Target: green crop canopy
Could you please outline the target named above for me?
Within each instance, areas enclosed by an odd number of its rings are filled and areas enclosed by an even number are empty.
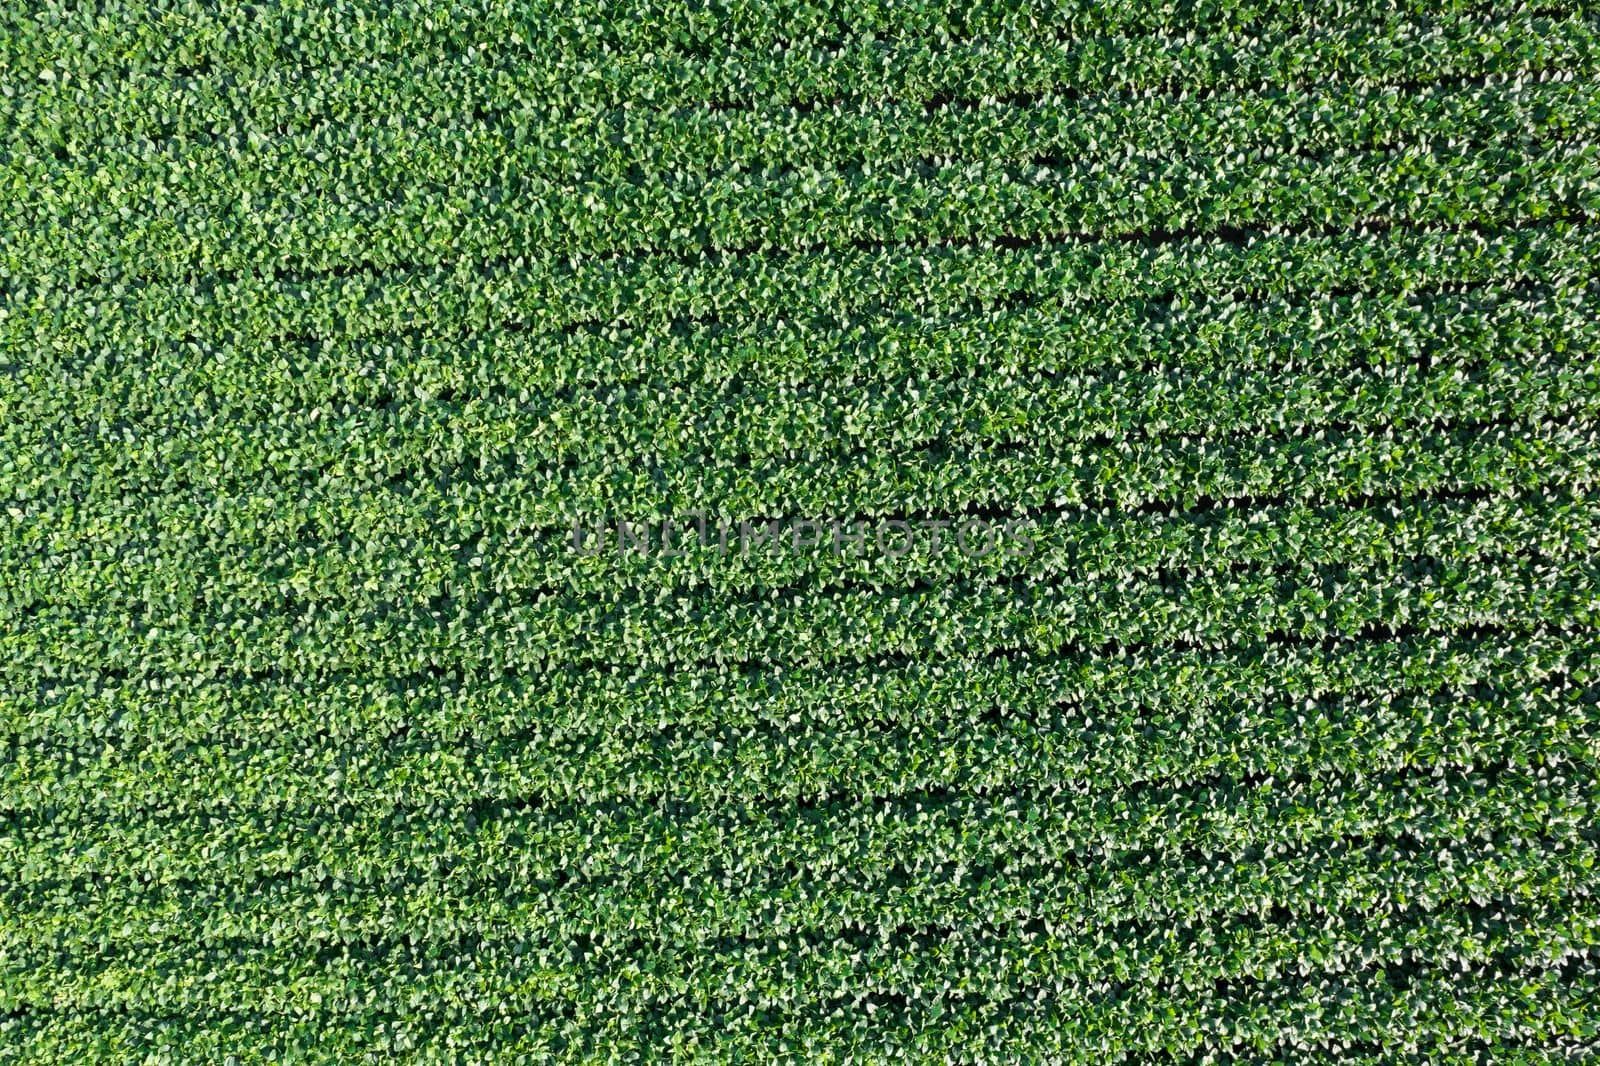
[[[0,1066],[567,1064],[1026,1066],[1261,1063],[1567,1065],[1600,1050],[1600,12],[1567,0],[40,0],[0,16]]]

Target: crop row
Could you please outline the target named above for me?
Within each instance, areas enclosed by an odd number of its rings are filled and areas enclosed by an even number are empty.
[[[670,795],[564,802],[538,796],[494,799],[421,798],[414,803],[252,811],[218,804],[112,819],[95,810],[17,812],[6,815],[4,894],[13,906],[29,900],[66,906],[86,892],[105,900],[185,889],[253,892],[270,883],[324,891],[392,891],[411,881],[442,879],[452,891],[473,894],[520,887],[541,892],[577,891],[573,901],[589,907],[582,889],[608,884],[627,892],[715,883],[755,888],[799,876],[819,882],[864,877],[878,888],[909,873],[925,878],[993,864],[1057,864],[1058,871],[1135,864],[1268,856],[1331,837],[1484,841],[1546,837],[1542,850],[1593,871],[1593,722],[1564,725],[1574,752],[1546,760],[1506,735],[1475,759],[1470,746],[1435,762],[1385,768],[1386,757],[1334,752],[1330,771],[1256,779],[1223,773],[1198,781],[1099,788],[1083,780],[1028,782],[994,792],[964,792],[938,787],[889,793],[676,801]],[[1490,763],[1502,751],[1511,762]]]
[[[1041,377],[963,376],[931,380],[921,377],[852,386],[822,384],[614,390],[531,402],[504,396],[358,407],[289,409],[253,420],[229,409],[133,411],[113,396],[50,396],[0,436],[11,447],[17,430],[55,436],[72,425],[90,442],[92,426],[118,426],[100,445],[69,442],[34,459],[64,485],[140,486],[145,492],[168,493],[199,483],[227,493],[266,480],[333,468],[353,483],[376,483],[401,471],[437,471],[476,453],[486,465],[502,460],[537,476],[631,462],[668,467],[690,460],[708,466],[761,469],[801,455],[816,459],[884,449],[906,456],[933,446],[963,450],[1020,448],[1052,453],[1097,442],[1180,437],[1201,438],[1412,421],[1452,425],[1465,419],[1589,417],[1596,411],[1598,328],[1577,297],[1564,305],[1535,296],[1463,314],[1447,300],[1425,310],[1391,304],[1327,324],[1323,333],[1368,333],[1369,345],[1331,346],[1329,358],[1288,370],[1248,365],[1201,374],[1182,369],[1139,371],[1111,368]],[[1244,313],[1225,319],[1211,335],[1189,334],[1224,350],[1281,344],[1295,327],[1282,317]],[[1422,349],[1427,365],[1372,366],[1364,360],[1409,342]],[[1360,362],[1348,369],[1328,367],[1352,355]],[[1405,327],[1420,318],[1424,328],[1408,335]]]
[[[714,685],[673,670],[627,677],[571,669],[545,677],[487,677],[442,670],[387,681],[352,675],[320,681],[273,676],[243,679],[101,677],[82,685],[48,687],[0,702],[5,736],[18,750],[40,745],[80,753],[147,747],[162,753],[205,743],[328,745],[347,749],[389,743],[403,749],[458,742],[492,746],[504,738],[564,749],[614,734],[613,744],[707,742],[727,733],[859,735],[872,728],[906,729],[928,708],[938,708],[943,724],[1031,725],[1081,714],[1075,733],[1087,746],[1078,768],[1114,767],[1134,780],[1161,774],[1179,778],[1239,761],[1251,741],[1208,748],[1206,740],[1238,711],[1272,737],[1318,728],[1327,707],[1368,696],[1376,699],[1492,687],[1497,671],[1554,689],[1562,678],[1592,686],[1595,644],[1589,637],[1534,631],[1509,644],[1498,631],[1438,636],[1262,644],[1218,650],[1122,649],[1077,657],[994,655],[889,664],[877,661],[808,669],[771,668],[726,673]],[[1183,735],[1193,729],[1192,763],[1169,762],[1154,745]],[[1301,746],[1286,739],[1282,756],[1297,757]]]
[[[735,51],[716,64],[663,53],[628,58],[552,56],[532,61],[523,53],[462,52],[443,62],[352,60],[242,72],[200,70],[171,76],[157,72],[100,80],[56,76],[0,99],[0,116],[31,159],[105,146],[147,154],[169,142],[234,144],[242,150],[265,139],[330,123],[406,122],[457,127],[468,121],[531,109],[537,114],[608,111],[624,108],[663,110],[790,107],[817,110],[876,101],[979,100],[1048,94],[1069,89],[1078,94],[1189,92],[1305,87],[1332,82],[1370,83],[1507,75],[1532,77],[1593,62],[1597,40],[1592,18],[1563,2],[1539,2],[1487,16],[1468,5],[1420,19],[1406,13],[1298,29],[1280,22],[1230,32],[1108,36],[1040,42],[1039,30],[962,41],[854,39],[818,49]]]
[[[876,794],[892,788],[1016,788],[1107,780],[1136,785],[1160,767],[1180,767],[1185,775],[1232,771],[1247,774],[1328,774],[1353,764],[1373,770],[1454,757],[1480,761],[1600,756],[1599,688],[1549,679],[1538,694],[1458,692],[1421,695],[1391,692],[1294,706],[1280,697],[1216,708],[1215,717],[1160,719],[1124,735],[1107,723],[1096,727],[1071,712],[1018,716],[1004,704],[980,717],[960,718],[931,703],[915,723],[849,728],[674,728],[646,736],[599,733],[552,745],[515,736],[484,742],[401,741],[353,748],[266,739],[252,745],[198,744],[175,750],[141,745],[78,753],[52,746],[14,748],[0,780],[0,811],[98,812],[114,818],[161,810],[245,809],[262,812],[338,803],[372,807],[536,795],[553,803],[668,794],[685,801],[733,801],[748,795]]]
[[[382,606],[308,603],[278,615],[229,610],[227,605],[142,617],[142,612],[105,618],[92,612],[34,609],[27,629],[5,634],[6,675],[52,680],[113,671],[138,675],[227,673],[244,677],[268,669],[322,676],[360,668],[385,678],[441,666],[540,670],[580,663],[600,668],[673,664],[707,666],[776,661],[813,664],[892,654],[955,655],[982,647],[1036,650],[1104,644],[1245,641],[1280,633],[1305,637],[1355,633],[1374,626],[1440,628],[1454,625],[1586,623],[1594,606],[1592,561],[1585,555],[1550,557],[1515,552],[1468,561],[1383,559],[1322,566],[1296,562],[1232,573],[1172,574],[1141,578],[1109,573],[1068,588],[1047,589],[988,575],[888,590],[878,587],[756,592],[712,605],[689,593],[655,597],[581,596],[559,590],[517,590],[460,600],[445,594]]]
[[[312,405],[345,397],[462,394],[491,388],[539,392],[650,379],[716,381],[735,372],[820,376],[849,383],[885,362],[884,374],[1007,366],[969,335],[938,364],[909,364],[900,351],[911,323],[948,328],[997,310],[1056,309],[1093,323],[1107,303],[1139,302],[1231,306],[1229,301],[1311,299],[1328,293],[1409,295],[1455,287],[1546,285],[1560,293],[1592,281],[1597,240],[1589,227],[1558,222],[1521,228],[1415,229],[1403,226],[1356,233],[1246,234],[1137,241],[1028,241],[1015,248],[945,242],[805,251],[789,255],[661,257],[577,261],[487,259],[428,269],[197,282],[131,288],[115,285],[19,290],[0,321],[0,343],[18,386],[88,393],[111,389],[141,406],[151,385],[177,390],[201,387],[230,406],[246,402],[250,381],[273,403]],[[874,360],[838,358],[830,334],[852,334]],[[759,358],[730,359],[729,341],[770,337]],[[810,340],[810,361],[778,342],[788,329]],[[1046,369],[1063,369],[1060,353],[1030,352],[1030,360]]]
[[[200,489],[139,498],[110,486],[91,496],[82,484],[62,486],[62,500],[35,501],[30,514],[16,506],[15,552],[29,566],[67,554],[103,560],[125,552],[128,562],[226,550],[274,539],[281,545],[269,565],[289,564],[299,544],[364,542],[403,553],[443,548],[453,554],[479,541],[514,536],[533,548],[544,529],[542,557],[553,557],[551,577],[562,577],[563,557],[573,555],[572,523],[612,516],[645,522],[707,508],[733,523],[768,516],[868,519],[884,515],[960,517],[1000,507],[1004,515],[1043,519],[1047,511],[1193,510],[1203,502],[1247,506],[1251,500],[1332,504],[1393,495],[1474,492],[1503,494],[1546,486],[1555,470],[1579,487],[1593,484],[1594,431],[1592,425],[1468,424],[1441,429],[1400,425],[1326,429],[1319,436],[1286,444],[1284,437],[1136,440],[1119,449],[1096,445],[1032,453],[995,451],[957,457],[933,451],[868,462],[855,456],[805,465],[771,464],[757,481],[739,469],[674,470],[659,477],[616,469],[605,483],[584,467],[535,476],[501,473],[456,481],[445,509],[445,474],[474,470],[470,462],[428,471],[421,479],[361,488],[322,473],[292,482],[264,481],[229,496]],[[604,564],[574,560],[569,572],[587,566],[603,572]]]
[[[1251,1061],[1292,1050],[1294,1061],[1326,1063],[1568,1063],[1590,1045],[1582,1008],[1597,993],[1590,963],[1569,980],[1558,974],[1514,971],[1467,977],[1438,960],[1400,988],[1334,976],[1227,989],[1232,997],[1204,993],[1107,1001],[1084,1017],[1056,1011],[1044,989],[1012,1004],[856,1000],[792,1014],[747,1009],[706,1016],[685,1011],[644,1015],[608,1012],[536,1020],[523,1012],[504,1018],[485,1001],[473,1017],[444,1026],[419,997],[412,1010],[371,1012],[337,1025],[319,1014],[263,1026],[261,1017],[239,1009],[195,1017],[181,1010],[29,1013],[3,1030],[26,1054],[73,1061],[84,1054],[112,1059],[144,1054],[262,1063],[310,1057],[316,1061],[379,1061],[403,1054],[409,1062],[446,1063],[477,1055],[515,1063],[569,1062],[608,1063],[662,1052],[695,1061],[734,1062],[800,1059],[812,1062],[885,1064],[981,1056],[983,1061],[1005,1061],[1020,1048],[1068,1061]]]
[[[279,67],[317,67],[355,55],[371,60],[439,61],[493,51],[533,63],[559,57],[634,57],[661,53],[709,61],[733,51],[813,50],[852,40],[949,40],[1031,33],[1038,42],[1125,33],[1217,32],[1311,23],[1310,12],[1287,0],[1191,0],[1169,5],[988,0],[959,5],[906,5],[860,0],[821,6],[788,0],[758,5],[651,0],[626,4],[594,0],[558,5],[475,0],[450,5],[346,3],[315,5],[280,1],[253,9],[249,24],[227,9],[173,2],[141,3],[131,19],[121,3],[74,9],[46,2],[27,15],[15,13],[5,42],[6,58],[53,71],[51,78],[109,79],[130,73],[159,74],[163,71],[257,73]],[[1339,0],[1317,10],[1315,23],[1339,25],[1380,15],[1438,15],[1441,6],[1412,0],[1401,5]],[[1521,3],[1515,11],[1559,9],[1554,4]],[[1479,6],[1458,1],[1446,9],[1459,12]]]
[[[237,1002],[230,994],[247,996],[263,1015],[365,1013],[415,1003],[436,1020],[474,1018],[470,1004],[493,1004],[538,1016],[565,1007],[586,1016],[688,1007],[701,1017],[748,1005],[758,1010],[799,1012],[856,997],[930,998],[926,988],[945,986],[941,997],[965,1004],[1002,1002],[1029,989],[1048,987],[1053,1001],[1077,1014],[1137,988],[1174,997],[1213,991],[1218,981],[1270,984],[1312,974],[1325,977],[1401,963],[1447,966],[1467,973],[1524,968],[1532,974],[1585,949],[1600,930],[1593,908],[1575,908],[1568,921],[1542,907],[1498,912],[1435,912],[1419,922],[1289,925],[1255,923],[1153,942],[1122,942],[1117,951],[1087,935],[1068,947],[1030,928],[988,937],[833,936],[812,944],[802,938],[733,946],[719,953],[657,947],[632,953],[597,973],[551,960],[550,945],[538,954],[515,943],[500,945],[470,942],[457,949],[399,949],[370,958],[291,954],[287,958],[241,950],[222,958],[160,954],[146,960],[123,960],[81,973],[67,967],[54,978],[14,974],[16,991],[0,1001],[8,1009],[40,1001],[58,1009],[157,1007],[200,1014]]]
[[[1247,158],[1292,147],[1302,153],[1383,149],[1418,143],[1491,143],[1515,137],[1533,141],[1589,137],[1600,127],[1600,106],[1587,84],[1600,70],[1565,70],[1554,81],[1496,78],[1488,84],[1451,82],[1397,93],[1394,86],[1320,87],[1288,93],[1232,93],[1202,99],[1159,97],[1084,102],[1072,97],[1046,97],[1020,104],[984,103],[928,111],[923,103],[887,103],[848,112],[704,112],[681,116],[621,109],[598,126],[592,114],[548,120],[514,114],[495,124],[408,128],[338,126],[251,145],[198,151],[175,141],[164,158],[115,160],[89,174],[69,161],[20,162],[15,180],[33,191],[11,209],[36,219],[41,205],[59,220],[109,208],[142,216],[205,213],[226,218],[237,208],[273,215],[330,204],[395,202],[417,189],[505,185],[536,176],[596,184],[776,173],[807,168],[880,167],[911,159],[1023,164],[1043,157],[1121,160],[1227,151]]]
[[[832,935],[940,929],[966,938],[1031,924],[1067,945],[1073,937],[1140,939],[1223,924],[1402,911],[1425,914],[1465,903],[1482,908],[1492,901],[1533,909],[1580,897],[1593,890],[1593,848],[1568,848],[1554,838],[1501,833],[1493,844],[1437,840],[1424,831],[1396,842],[1319,839],[1269,854],[1159,860],[1142,851],[1087,865],[1064,883],[1059,872],[1080,859],[985,861],[974,867],[907,869],[897,862],[874,877],[856,868],[741,879],[718,876],[637,882],[591,878],[556,887],[489,870],[470,880],[448,873],[408,876],[399,892],[389,884],[344,886],[336,901],[325,888],[278,878],[245,885],[150,885],[112,881],[96,892],[50,890],[20,895],[29,921],[3,931],[8,961],[47,951],[69,952],[95,962],[189,943],[209,955],[240,947],[281,951],[297,946],[331,957],[405,945],[528,944],[547,961],[564,957],[574,962],[613,960],[651,940],[704,949],[731,942],[768,943],[790,936],[816,942]]]
[[[35,225],[0,231],[0,257],[9,275],[51,272],[73,284],[84,278],[154,280],[220,273],[302,271],[552,252],[578,256],[655,252],[760,251],[927,238],[993,240],[1037,234],[1139,235],[1155,231],[1210,231],[1228,227],[1354,226],[1373,218],[1432,224],[1562,217],[1600,211],[1600,165],[1593,145],[1510,138],[1485,146],[1411,144],[1391,149],[1304,155],[1288,150],[1244,156],[1228,150],[1177,156],[1042,159],[1031,163],[898,161],[878,167],[805,168],[636,185],[517,176],[489,185],[412,187],[402,199],[377,205],[288,201],[256,208],[243,202],[226,217],[207,212],[120,216],[89,225],[35,211]]]
[[[250,960],[236,949],[228,949],[226,954],[235,961],[191,958],[187,955],[175,956],[151,972],[146,963],[100,970],[102,983],[86,987],[79,995],[117,995],[119,987],[133,987],[160,1000],[165,999],[172,1005],[194,1010],[214,1009],[222,1004],[213,992],[206,991],[212,983],[203,979],[202,974],[226,971],[239,980],[232,986],[258,989],[265,1001],[291,1013],[306,1009],[306,1003],[346,1004],[346,1009],[371,1009],[375,995],[382,1002],[384,985],[366,968],[375,962],[383,962],[383,956],[365,952],[335,951],[323,958],[312,960],[301,954],[293,954],[276,960],[270,954],[258,961]],[[1398,826],[1401,832],[1419,836],[1424,842],[1437,833],[1445,836],[1462,833],[1465,827],[1491,825],[1508,827],[1507,817],[1517,804],[1524,804],[1536,795],[1541,795],[1545,804],[1558,797],[1558,793],[1552,793],[1548,786],[1523,778],[1503,780],[1497,784],[1471,780],[1462,783],[1462,787],[1447,786],[1437,778],[1425,777],[1418,782],[1419,788],[1392,781],[1385,782],[1388,787],[1386,794],[1395,804],[1386,818],[1371,821],[1373,812],[1365,816],[1357,814],[1353,822],[1348,814],[1311,815],[1312,811],[1341,805],[1318,802],[1309,797],[1301,798],[1293,794],[1277,804],[1278,818],[1288,815],[1287,821],[1276,827],[1277,832],[1289,831],[1290,837],[1304,839],[1304,833],[1323,831],[1310,829],[1312,825],[1331,827],[1327,831],[1359,834],[1365,838],[1378,833],[1394,832]],[[1537,880],[1530,879],[1549,875],[1565,864],[1575,863],[1574,870],[1589,870],[1592,877],[1593,855],[1592,846],[1583,845],[1564,862],[1540,857],[1546,855],[1561,855],[1564,847],[1547,839],[1532,858],[1506,841],[1498,858],[1481,857],[1474,861],[1458,861],[1448,858],[1455,849],[1448,846],[1420,865],[1414,860],[1408,860],[1392,854],[1385,856],[1385,861],[1364,879],[1354,878],[1325,879],[1319,882],[1323,887],[1315,891],[1347,899],[1371,892],[1375,898],[1390,900],[1389,906],[1403,906],[1404,893],[1415,891],[1434,902],[1425,905],[1436,908],[1443,901],[1459,898],[1462,892],[1473,898],[1494,898],[1500,893],[1510,891],[1531,905],[1543,896]],[[444,1004],[471,1002],[490,993],[490,988],[498,988],[501,996],[508,994],[543,998],[570,986],[584,972],[582,967],[573,965],[575,961],[571,955],[573,941],[568,937],[557,934],[541,948],[530,942],[524,949],[505,956],[489,948],[482,932],[474,934],[470,925],[462,934],[472,946],[470,956],[454,957],[433,952],[425,963],[420,955],[414,964],[419,969],[403,975],[406,980],[402,987],[414,987],[411,982],[440,986],[439,991],[449,990],[455,994],[425,997],[428,1002],[438,1003],[448,1017],[454,1008]],[[1134,906],[1133,915],[1148,915],[1150,903],[1141,898],[1143,893],[1154,892],[1157,903],[1171,892],[1176,898],[1168,905],[1183,907],[1208,898],[1208,892],[1194,891],[1197,886],[1178,871],[1163,871],[1160,877],[1150,876],[1156,872],[1149,869],[1150,858],[1146,857],[1134,868],[1150,872],[1129,880],[1128,871],[1118,871],[1114,865],[1109,872],[1110,880],[1103,891],[1093,891],[1083,898],[1099,901],[1099,909],[1103,912],[1108,902],[1115,911],[1114,897],[1132,890],[1137,894],[1133,897],[1124,897]],[[938,811],[931,824],[925,816],[918,820],[926,824],[947,826],[945,839],[956,841],[958,848],[983,847],[999,847],[1007,859],[1007,865],[1021,873],[1026,873],[1027,866],[1017,866],[1013,857],[1019,853],[1017,834],[1038,816],[1034,813],[1019,823],[1015,819],[1029,808],[1013,808],[1012,821],[973,820],[972,812],[959,808]],[[629,992],[636,996],[646,994],[646,989],[653,985],[659,989],[653,996],[665,995],[670,998],[705,995],[704,980],[693,981],[686,987],[679,983],[676,987],[668,981],[668,974],[651,965],[641,971],[632,967],[629,961],[637,961],[639,948],[629,946],[624,926],[617,934],[625,938],[614,950],[621,953],[615,957],[614,966],[621,970],[620,987],[612,983],[609,1001],[617,1007],[619,998],[626,1003]],[[1251,885],[1251,863],[1246,863],[1242,868],[1230,859],[1219,863],[1208,863],[1200,868],[1200,882],[1211,881],[1220,885],[1245,883],[1235,889],[1243,888],[1244,896],[1235,898],[1234,906],[1245,906],[1246,913],[1260,908],[1264,913],[1277,894],[1269,889],[1274,876],[1294,878],[1293,864],[1277,869],[1268,866],[1266,883]],[[1220,823],[1215,816],[1220,810],[1208,815],[1203,804],[1198,814],[1176,814],[1170,818],[1162,817],[1153,818],[1136,808],[1120,816],[1129,825],[1146,825],[1146,831],[1128,840],[1127,847],[1138,848],[1137,840],[1160,835],[1169,823],[1181,828],[1198,823],[1200,833],[1216,832],[1218,826],[1227,822],[1226,817]],[[907,855],[928,856],[931,842],[911,847],[891,833],[892,823],[885,826],[880,818],[876,824],[868,823],[873,852],[862,852],[852,857],[851,866],[859,862],[859,869],[881,871],[875,876],[882,877],[882,868],[873,856],[879,848],[898,857]],[[796,956],[796,950],[809,941],[813,944],[813,951],[820,948],[825,959],[830,950],[837,953],[837,966],[850,958],[860,959],[859,944],[853,944],[848,935],[842,938],[822,936],[814,940],[802,935],[797,942],[793,939],[769,946],[768,950],[777,949],[779,958],[793,962],[797,957],[805,961],[812,951],[801,950]],[[592,886],[574,886],[570,892],[557,891],[553,898],[546,896],[546,907],[553,903],[560,907],[563,901],[581,908],[593,904],[595,917],[586,919],[580,916],[578,920],[602,920],[619,915],[618,899],[603,892],[597,893]],[[467,871],[476,871],[478,876],[490,876],[492,885],[497,878],[510,877],[513,883],[537,883],[538,873],[526,860],[508,864],[506,858],[493,859],[480,855],[477,859],[464,862],[457,868]],[[1268,854],[1274,849],[1270,843],[1274,830],[1275,817],[1270,812],[1274,805],[1269,802],[1265,809],[1258,803],[1244,805],[1236,814],[1238,826],[1245,827],[1250,845],[1258,848],[1265,847]],[[829,849],[820,860],[801,861],[796,868],[812,871],[812,876],[819,877],[840,859],[841,853],[832,838],[837,832],[836,821],[812,822],[809,832],[826,834],[824,846]],[[551,855],[532,841],[526,841],[520,849],[525,857],[538,856],[541,866],[548,857],[552,865],[542,867],[559,875],[561,870],[587,869],[589,864],[575,858]],[[1088,930],[1101,920],[1085,914],[1076,919],[1068,919],[1060,926],[1048,920],[1042,924],[1052,938],[1047,944],[1062,945],[1062,941],[1055,938],[1070,934],[1076,928],[1081,936],[1089,936]],[[672,856],[671,861],[692,860],[702,851],[686,833],[676,833],[664,843],[663,856]],[[937,860],[930,866],[923,866],[922,878],[933,877],[932,885],[937,886],[943,879],[937,875],[954,864],[958,871],[971,861],[946,851],[941,854],[936,850]],[[1577,941],[1581,951],[1584,936],[1569,923],[1551,930],[1557,936],[1550,944],[1557,960],[1572,948],[1574,933],[1578,933]],[[1591,794],[1588,799],[1564,814],[1567,834],[1580,830],[1592,816],[1593,798]],[[507,984],[508,974],[502,964],[480,978],[474,975],[475,964],[468,959],[488,961],[498,956],[505,958],[505,964],[520,970],[523,975],[522,980],[513,979]],[[633,826],[632,837],[624,845],[624,855],[635,857],[630,861],[636,861],[641,843],[636,834],[640,819],[639,812],[623,815],[624,823]],[[990,842],[980,844],[960,827],[982,826],[987,832],[1000,831],[1007,840],[1000,843]],[[72,1002],[72,987],[58,985],[51,989],[42,989],[46,1002]],[[697,895],[704,901],[708,885],[715,896],[715,878],[693,877],[686,873],[681,878],[686,889],[692,884],[702,886]],[[1219,964],[1203,955],[1197,958],[1191,955],[1191,965],[1200,967],[1195,977],[1201,972],[1210,972],[1214,980],[1222,974],[1216,969]],[[925,952],[903,957],[905,963],[915,968],[920,965],[938,965],[939,953],[935,952],[931,961]],[[1060,842],[1053,842],[1054,833],[1049,838],[1040,840],[1041,858],[1060,857]],[[1532,824],[1550,824],[1550,810],[1534,808],[1522,816]],[[772,856],[770,850],[759,853],[762,861],[753,862],[753,869],[779,868],[781,860]],[[764,842],[769,849],[783,837],[782,830],[775,833],[770,829],[764,832],[757,830],[757,839]],[[1332,855],[1326,857],[1333,867],[1323,875],[1355,872],[1341,865],[1336,848]],[[1090,829],[1085,839],[1096,842],[1101,847],[1116,847],[1099,831]],[[1431,883],[1433,888],[1413,887],[1406,872],[1414,867],[1422,876],[1424,885]],[[1513,935],[1513,943],[1527,944],[1534,930],[1520,927]],[[633,891],[646,887],[640,880],[641,871],[630,865],[628,869],[628,880],[637,887]],[[761,891],[749,894],[747,905],[753,904],[759,908],[770,904],[770,895],[765,903]],[[480,827],[467,838],[481,851],[485,837],[484,828]],[[1053,884],[1063,887],[1058,875],[1038,881],[1023,880],[1020,884],[1048,885]],[[717,841],[725,847],[713,849],[712,854],[749,854],[725,849],[729,842],[722,838]],[[1498,874],[1511,879],[1497,888],[1492,887],[1495,882],[1483,880]],[[200,853],[219,857],[227,853],[213,845]],[[348,856],[351,843],[348,838],[335,845],[342,848],[341,854]],[[1286,886],[1278,891],[1292,901],[1295,897],[1296,890]],[[1369,964],[1373,962],[1371,945],[1359,949]],[[1450,801],[1434,815],[1429,809],[1437,806],[1442,797],[1450,797]],[[1470,955],[1475,950],[1469,941],[1455,946],[1457,951],[1464,949]],[[1323,960],[1333,967],[1340,951],[1336,946],[1331,948],[1333,958]],[[797,971],[789,969],[789,974],[799,979],[811,967],[805,967]],[[589,826],[577,826],[577,834],[588,839]],[[1259,925],[1249,924],[1244,927],[1248,936],[1259,929]],[[440,841],[430,841],[432,853],[438,856]],[[464,886],[457,884],[446,890],[453,894],[462,892]],[[264,987],[261,980],[266,974],[276,979]],[[1092,795],[1084,797],[1084,802],[1097,806],[1096,798]],[[379,929],[387,928],[394,919],[391,913]],[[984,919],[978,917],[979,927],[970,932],[981,933]],[[704,975],[703,965],[694,967],[693,972]],[[813,971],[813,980],[824,975],[824,971]],[[1441,924],[1437,916],[1429,924],[1436,927]],[[1192,921],[1181,923],[1190,929],[1195,927]],[[451,869],[455,862],[434,869]],[[338,876],[325,870],[321,877]],[[610,953],[598,948],[602,959]],[[1445,863],[1442,873],[1434,863]],[[338,891],[346,895],[350,889],[346,886]],[[1063,946],[1057,946],[1056,951],[1071,951]],[[1176,982],[1180,987],[1186,982],[1180,977]],[[874,907],[880,911],[884,904],[877,902]],[[1374,925],[1367,931],[1372,932],[1381,927]],[[1547,874],[1534,874],[1540,870],[1549,870]],[[478,980],[487,981],[487,985],[477,985]],[[1299,933],[1299,939],[1306,940],[1306,934]],[[1021,829],[1010,829],[1010,825],[1019,825]],[[504,889],[499,894],[504,905]],[[514,924],[500,928],[520,928]],[[749,942],[735,938],[736,944]],[[1475,830],[1467,830],[1469,836],[1474,835]],[[1215,846],[1227,846],[1216,840]],[[873,908],[869,907],[867,914],[872,916]],[[288,983],[286,990],[279,981]],[[393,823],[389,818],[379,821]],[[671,900],[675,890],[666,898]],[[1140,921],[1138,917],[1125,920]],[[508,934],[515,940],[517,934]],[[474,988],[478,989],[476,994],[470,992]],[[404,951],[397,943],[396,949]],[[835,880],[830,873],[828,880]],[[843,978],[841,973],[834,980]],[[1447,814],[1446,808],[1454,808]],[[1587,935],[1592,938],[1592,929]],[[503,871],[497,874],[490,871]],[[613,971],[614,982],[617,976]],[[653,973],[654,977],[644,976]]]
[[[1466,485],[1401,506],[1402,497],[1388,495],[1331,505],[1315,501],[1266,501],[1166,514],[1148,511],[1125,516],[1065,509],[1020,516],[824,520],[785,527],[707,517],[703,528],[692,518],[632,531],[639,543],[624,542],[617,524],[586,518],[569,531],[527,532],[461,529],[424,531],[405,553],[392,552],[399,530],[357,540],[302,529],[298,540],[243,528],[202,540],[153,529],[127,535],[116,554],[89,539],[17,560],[0,582],[9,610],[57,613],[138,608],[148,620],[189,613],[203,579],[209,599],[228,601],[240,611],[282,611],[322,604],[393,604],[426,593],[470,601],[523,590],[558,589],[582,597],[625,594],[678,595],[696,590],[739,596],[761,589],[819,590],[849,586],[906,587],[931,574],[947,578],[1067,579],[1078,573],[1140,575],[1273,563],[1291,554],[1313,564],[1414,556],[1461,560],[1516,546],[1559,557],[1566,548],[1594,543],[1592,477],[1587,468],[1545,470],[1514,496]]]

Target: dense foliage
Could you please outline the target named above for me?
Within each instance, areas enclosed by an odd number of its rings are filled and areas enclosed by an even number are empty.
[[[0,1062],[1575,1062],[1600,1039],[1600,362],[1600,19],[1585,3],[1392,0],[911,0],[384,0],[49,0],[0,13],[0,901]],[[676,530],[677,540],[585,550],[575,531],[623,521]],[[729,548],[703,531],[801,520],[827,532]],[[954,550],[972,524],[1026,528],[1026,550]],[[885,552],[873,530],[914,531]]]

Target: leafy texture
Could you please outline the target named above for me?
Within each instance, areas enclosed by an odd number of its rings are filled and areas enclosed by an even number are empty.
[[[1600,21],[1583,3],[981,0],[972,3],[470,0],[47,3],[0,16],[0,1062],[1570,1063],[1600,1040],[1600,368]]]

